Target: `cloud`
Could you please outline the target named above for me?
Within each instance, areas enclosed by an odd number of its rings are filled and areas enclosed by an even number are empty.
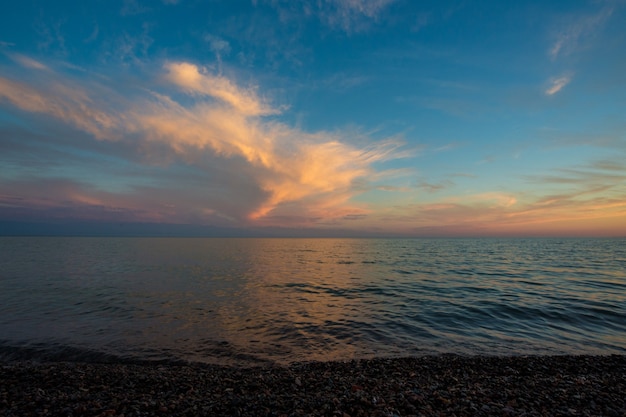
[[[200,91],[234,106],[216,106],[202,101],[191,108],[186,108],[164,96],[159,96],[158,101],[151,106],[142,106],[141,113],[134,116],[150,140],[165,141],[179,154],[186,156],[201,149],[206,149],[228,158],[243,158],[253,170],[258,185],[267,195],[265,201],[249,214],[249,218],[255,220],[265,217],[284,203],[302,202],[299,212],[310,213],[314,217],[331,215],[330,207],[342,206],[354,193],[353,186],[356,179],[367,176],[371,171],[370,164],[389,158],[400,144],[394,141],[383,142],[361,149],[353,147],[341,141],[339,136],[323,132],[310,134],[273,121],[264,122],[255,117],[264,113],[254,110],[262,107],[260,103],[253,100],[249,93],[224,94],[220,87],[222,80],[217,80],[218,86],[207,87],[209,80],[197,81],[196,74],[183,71],[183,80],[191,80],[192,85],[200,85]],[[295,210],[291,203],[288,211]]]
[[[626,142],[623,137],[625,126],[618,122],[614,124],[606,123],[602,129],[593,129],[589,131],[579,131],[581,130],[563,128],[559,129],[545,127],[539,130],[539,134],[547,148],[580,147],[580,146],[610,149],[613,152],[626,152]]]
[[[360,86],[367,83],[371,81],[371,77],[355,74],[350,74],[337,72],[332,75],[324,80],[320,83],[323,87],[333,89],[331,90],[344,92]]]
[[[395,204],[388,198],[377,207],[372,207],[366,219],[353,221],[349,227],[383,231],[387,233],[411,236],[420,235],[427,236],[431,235],[470,236],[484,235],[547,236],[551,235],[574,236],[588,235],[624,236],[626,213],[626,168],[622,162],[624,156],[620,153],[609,159],[602,159],[525,178],[530,186],[517,189],[513,186],[507,187],[506,191],[471,192],[467,189],[459,190],[453,185],[438,196],[421,192],[419,202],[402,200]],[[440,191],[439,184],[422,182],[415,185],[425,191]],[[472,189],[483,186],[481,181],[472,183]]]
[[[328,3],[334,4],[343,9],[348,10],[353,13],[361,14],[370,17],[374,17],[384,8],[396,0],[332,0]]]
[[[545,184],[570,185],[575,185],[577,190],[584,193],[593,192],[600,187],[604,187],[618,189],[623,185],[626,180],[626,167],[618,160],[607,160],[605,159],[592,162],[588,164],[572,168],[555,170],[556,173],[551,175],[529,176],[528,179],[533,182]]]
[[[95,24],[93,30],[89,36],[82,41],[85,43],[89,43],[93,42],[98,38],[99,32],[99,25],[97,24]]]
[[[129,16],[141,14],[148,12],[151,9],[142,5],[136,0],[124,0],[123,5],[119,13],[123,16]]]
[[[348,33],[357,32],[361,31],[368,27],[369,22],[376,21],[380,14],[386,7],[396,0],[327,0],[328,9],[324,9],[320,11],[320,16],[322,20],[331,27],[338,27]]]
[[[587,41],[595,35],[610,17],[613,13],[614,9],[612,5],[608,4],[594,14],[573,18],[568,22],[563,25],[561,29],[557,31],[554,41],[547,54],[554,60],[560,57],[569,55],[577,51],[583,42]]]
[[[124,62],[141,63],[142,59],[146,57],[150,48],[155,40],[149,35],[151,27],[150,24],[144,22],[141,26],[141,32],[134,35],[125,32],[117,38],[113,54],[115,54],[117,58]]]
[[[67,48],[65,42],[65,37],[61,29],[66,22],[64,19],[56,21],[51,25],[48,24],[40,18],[35,21],[34,28],[41,40],[38,43],[38,48],[41,50],[47,51],[54,48],[57,54],[63,55],[67,55]]]
[[[48,67],[41,63],[29,57],[19,54],[15,53],[9,55],[11,59],[18,63],[22,66],[26,68],[41,70],[48,70]]]
[[[204,38],[210,45],[211,50],[218,54],[226,53],[227,55],[231,49],[229,42],[218,36],[207,34]]]
[[[282,20],[298,19],[304,16],[314,16],[330,28],[342,30],[348,33],[360,32],[366,30],[369,26],[371,22],[376,22],[385,9],[397,0],[324,0],[313,2],[300,2],[272,1],[271,4],[278,9]]]
[[[166,193],[157,204],[152,196],[160,193],[139,191],[147,188],[138,184],[130,186],[147,201],[143,206],[137,198],[128,203],[129,197],[99,196],[62,192],[57,194],[79,205],[107,205],[102,202],[120,201],[115,210],[127,207],[135,213],[149,212],[151,204],[155,211],[172,219],[190,218],[203,219],[228,218],[238,222],[269,225],[281,218],[306,223],[366,213],[368,209],[350,202],[351,197],[358,194],[369,177],[375,177],[374,164],[399,157],[402,142],[396,139],[385,140],[362,147],[351,146],[348,136],[340,132],[306,132],[267,117],[280,112],[257,95],[257,87],[243,88],[230,79],[212,74],[206,69],[188,62],[169,62],[164,65],[162,79],[167,85],[153,84],[153,88],[128,91],[128,86],[106,79],[109,84],[96,84],[54,73],[34,83],[36,72],[25,73],[23,81],[0,77],[0,100],[27,113],[47,116],[101,141],[113,143],[133,152],[142,152],[132,160],[165,165],[160,169],[167,171],[180,164],[194,170],[202,180],[191,185],[181,182],[178,187],[165,187]],[[180,202],[180,207],[169,210],[165,199],[175,206]],[[173,87],[177,90],[174,94],[166,94]],[[126,90],[124,97],[116,90]],[[34,125],[42,121],[33,118]]]
[[[561,91],[564,87],[570,83],[572,79],[572,75],[564,75],[557,78],[553,78],[550,80],[550,84],[546,90],[544,91],[545,95],[551,96]]]
[[[254,89],[241,89],[226,78],[221,76],[214,76],[210,74],[204,69],[190,63],[184,62],[173,62],[165,65],[167,80],[180,87],[186,92],[190,94],[213,97],[231,106],[240,113],[246,116],[256,116],[274,114],[278,112],[262,102],[257,96]]]
[[[222,56],[230,54],[231,48],[229,42],[218,36],[208,34],[204,36],[204,40],[209,43],[211,50],[215,53],[218,65],[218,69],[221,74],[222,70]]]
[[[5,100],[24,111],[49,115],[70,124],[75,127],[91,134],[98,139],[111,139],[116,138],[115,128],[120,125],[122,116],[98,109],[93,100],[88,93],[78,88],[58,83],[54,83],[47,87],[47,91],[39,89],[30,85],[0,77],[0,98]]]
[[[438,201],[383,207],[370,214],[363,224],[355,224],[357,228],[365,223],[370,230],[379,229],[391,234],[396,233],[401,235],[474,236],[484,235],[489,236],[509,235],[520,236],[548,236],[561,235],[565,236],[590,235],[624,236],[623,220],[626,216],[626,193],[616,188],[613,193],[607,193],[606,188],[597,187],[580,190],[575,189],[552,194],[532,196],[521,193],[508,192],[504,193],[493,192],[465,195],[447,198]]]
[[[426,181],[419,181],[416,186],[417,188],[422,189],[430,193],[435,193],[451,187],[455,185],[452,181],[448,180],[444,180],[437,183],[430,183]]]

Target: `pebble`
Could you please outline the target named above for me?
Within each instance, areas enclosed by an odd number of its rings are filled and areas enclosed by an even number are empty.
[[[345,362],[319,362],[292,364],[286,367],[273,366],[250,368],[204,365],[179,365],[5,362],[0,364],[0,416],[123,416],[127,417],[216,415],[277,417],[324,416],[352,417],[413,416],[524,416],[574,415],[626,416],[626,356],[539,356],[497,357],[441,355],[426,357],[360,360]]]

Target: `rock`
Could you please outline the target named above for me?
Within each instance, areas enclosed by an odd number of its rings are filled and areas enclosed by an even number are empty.
[[[522,416],[571,414],[573,409],[580,415],[626,416],[626,356],[466,357],[445,355],[432,357],[364,360],[347,362],[295,364],[289,367],[241,368],[198,365],[183,366],[64,363],[46,364],[4,362],[0,368],[0,416],[68,415],[117,416],[122,413],[129,417],[163,415],[174,416],[216,415],[249,416],[331,416],[344,417],[409,415],[440,416],[483,415]]]

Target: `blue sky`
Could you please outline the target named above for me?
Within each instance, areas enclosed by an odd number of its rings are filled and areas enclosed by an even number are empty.
[[[0,224],[41,223],[191,225],[245,231],[274,231],[297,235],[546,235],[626,236],[626,2],[622,0],[590,1],[453,1],[363,0],[285,1],[114,0],[108,1],[25,1],[6,7],[0,18]]]

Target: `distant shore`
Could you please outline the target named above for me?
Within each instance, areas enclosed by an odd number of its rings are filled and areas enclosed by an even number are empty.
[[[541,356],[495,357],[442,355],[426,357],[362,360],[345,362],[317,362],[278,367],[239,368],[202,365],[179,366],[155,364],[142,365],[114,364],[5,362],[0,364],[0,414],[4,416],[153,416],[196,416],[200,415],[259,416],[453,416],[487,415],[508,416],[550,416],[555,415],[626,416],[626,356]]]

